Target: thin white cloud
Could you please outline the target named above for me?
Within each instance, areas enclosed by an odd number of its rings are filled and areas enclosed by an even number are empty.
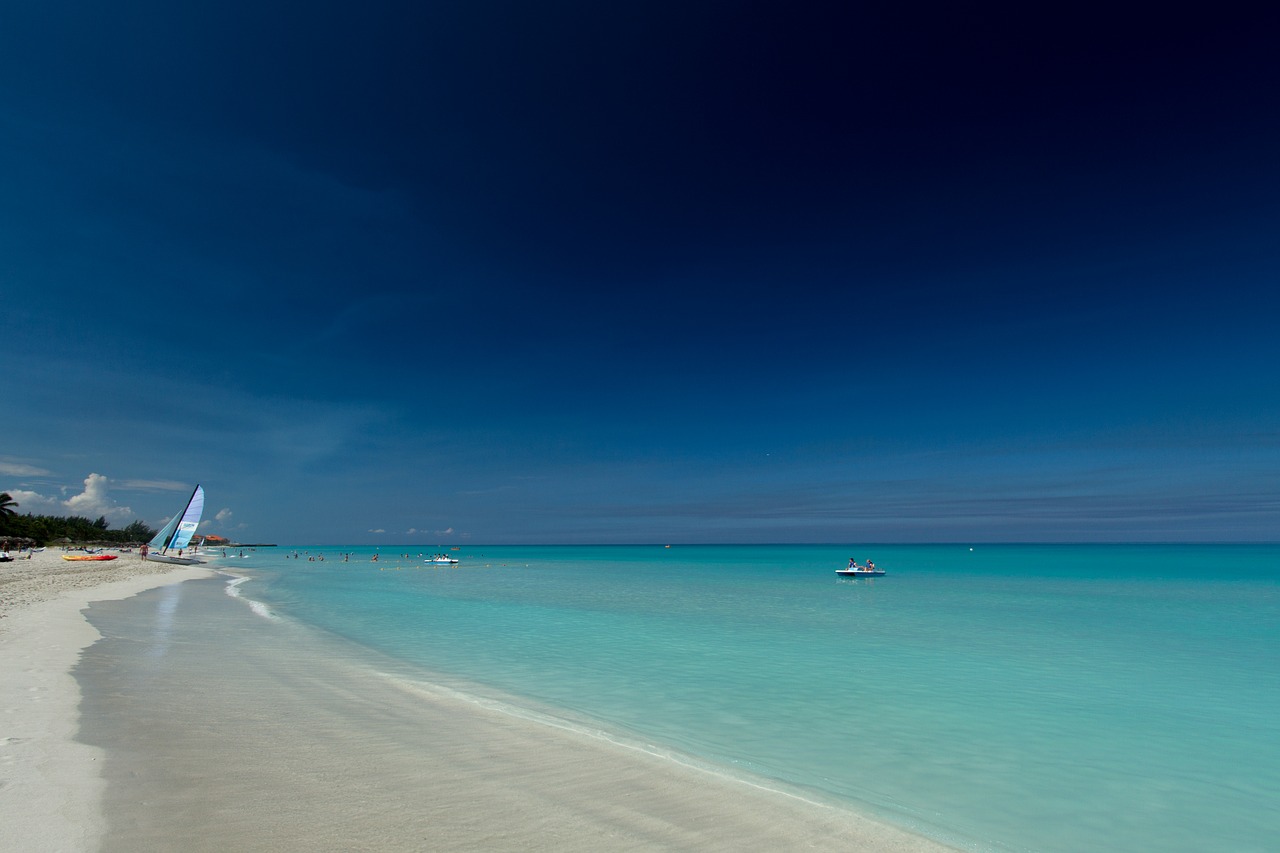
[[[150,480],[124,480],[119,483],[121,488],[145,491],[186,491],[191,489],[190,484],[176,481]]]
[[[51,472],[45,469],[23,463],[10,460],[0,459],[0,475],[17,476],[45,476],[50,474]]]
[[[233,513],[229,508],[225,508],[216,513],[215,518],[218,522],[226,523],[232,518]]]
[[[381,534],[386,533],[385,529],[377,528],[379,529],[371,529],[367,532]]]

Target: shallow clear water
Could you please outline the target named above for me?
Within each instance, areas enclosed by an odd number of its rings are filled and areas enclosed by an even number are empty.
[[[719,546],[509,547],[465,547],[457,567],[428,567],[419,556],[346,548],[264,549],[226,563],[254,576],[240,591],[285,616],[319,627],[456,683],[494,689],[613,732],[862,805],[925,832],[973,848],[1056,850],[1265,850],[1280,836],[1280,600],[1280,546],[974,546]],[[851,556],[871,557],[890,573],[882,579],[844,580],[833,574]]]

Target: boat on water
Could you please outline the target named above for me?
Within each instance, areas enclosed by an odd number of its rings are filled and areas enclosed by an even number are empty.
[[[459,560],[451,557],[446,554],[436,554],[424,562],[435,564],[457,564]]]
[[[878,577],[886,575],[885,571],[875,567],[873,562],[868,560],[866,565],[860,565],[852,558],[847,568],[836,570],[836,575],[844,577]]]
[[[117,555],[101,554],[69,555],[63,554],[62,559],[68,561],[108,561],[117,559]]]
[[[183,553],[199,525],[204,503],[204,492],[199,483],[195,488],[183,511],[173,517],[148,545],[150,553],[145,556],[146,560],[179,565],[200,565],[203,561],[193,556],[187,556]]]

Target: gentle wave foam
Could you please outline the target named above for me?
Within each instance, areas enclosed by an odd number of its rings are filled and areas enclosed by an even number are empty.
[[[253,613],[263,618],[276,621],[279,617],[271,611],[269,607],[260,601],[244,596],[239,588],[243,584],[252,579],[248,577],[237,577],[225,584],[224,591],[228,596],[244,601]]]

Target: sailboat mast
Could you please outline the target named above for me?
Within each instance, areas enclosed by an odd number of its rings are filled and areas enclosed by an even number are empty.
[[[179,524],[175,525],[173,531],[167,539],[161,552],[162,554],[166,554],[172,541],[179,533],[181,526],[180,522],[185,515],[196,495],[202,486],[198,483],[181,512],[177,517]]]

